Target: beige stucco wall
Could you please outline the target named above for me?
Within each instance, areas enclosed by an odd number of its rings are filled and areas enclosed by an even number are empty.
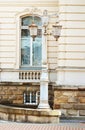
[[[8,0],[1,0],[0,3],[0,66],[2,70],[1,75],[1,81],[5,80],[9,77],[9,81],[14,79],[15,80],[16,80],[17,74],[16,74],[12,72],[16,69],[17,59],[17,31],[16,18],[19,13],[24,11],[26,9],[32,8],[36,7],[42,11],[47,8],[49,14],[52,14],[58,11],[59,11],[59,15],[60,23],[62,26],[61,36],[58,41],[59,42],[56,42],[53,36],[48,36],[47,40],[47,46],[48,66],[51,71],[51,75],[49,76],[50,80],[50,81],[57,82],[55,83],[59,85],[61,84],[68,85],[66,84],[73,85],[84,85],[85,83],[84,76],[85,78],[85,33],[84,35],[85,29],[85,2],[82,0],[55,0],[49,0],[43,1],[37,0],[36,3],[32,1],[35,1],[33,0],[29,1],[25,0],[12,0],[14,1]],[[54,16],[50,19],[49,25],[49,29],[51,32],[52,25],[55,24],[55,16]],[[7,70],[6,74],[5,70]],[[9,70],[11,69],[12,71]]]
[[[58,53],[58,73],[57,84],[67,84],[72,85],[70,84],[77,85],[84,85],[85,83],[84,79],[85,75],[85,1],[81,0],[59,0],[59,4],[60,18],[60,23],[62,26],[62,32],[61,36],[59,40]]]

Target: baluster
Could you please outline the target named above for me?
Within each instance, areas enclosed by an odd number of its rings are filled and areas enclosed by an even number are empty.
[[[25,72],[25,79],[27,79],[27,72]]]
[[[39,78],[39,71],[38,73],[38,80]]]
[[[23,73],[19,72],[19,79],[22,79],[22,74]]]
[[[40,72],[38,72],[38,79],[40,79]]]
[[[23,72],[23,79],[25,79],[25,72]]]
[[[30,79],[30,72],[28,72],[28,77],[29,75],[28,79]]]
[[[21,79],[23,79],[23,72],[21,72]]]
[[[35,81],[37,78],[37,72],[35,72]]]
[[[30,72],[30,79],[32,79],[32,72]]]
[[[23,72],[21,72],[21,79],[23,79]]]
[[[33,71],[32,73],[32,81],[33,79]]]
[[[27,79],[29,79],[29,73],[27,71]]]
[[[36,79],[38,79],[38,73],[37,71]]]
[[[35,79],[35,72],[33,72],[33,79]]]

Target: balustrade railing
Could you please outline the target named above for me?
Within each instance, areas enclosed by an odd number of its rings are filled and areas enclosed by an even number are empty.
[[[39,71],[23,71],[19,72],[19,79],[24,80],[40,80],[40,76],[41,72]]]

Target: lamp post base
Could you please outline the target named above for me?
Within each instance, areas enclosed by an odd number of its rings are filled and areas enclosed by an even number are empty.
[[[49,104],[45,104],[41,103],[38,105],[38,109],[50,109],[50,108]]]

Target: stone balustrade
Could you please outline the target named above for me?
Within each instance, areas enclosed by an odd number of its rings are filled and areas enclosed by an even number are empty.
[[[22,80],[40,80],[40,76],[41,72],[39,71],[20,71],[19,74],[19,79]]]

